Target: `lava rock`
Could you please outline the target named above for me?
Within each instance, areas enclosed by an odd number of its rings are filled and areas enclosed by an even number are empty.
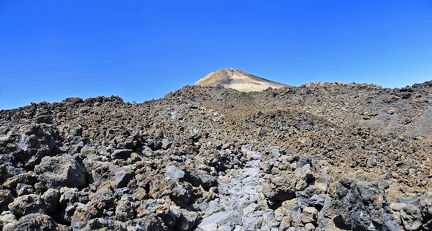
[[[29,194],[31,195],[26,195],[15,198],[13,202],[8,205],[8,207],[14,214],[18,216],[22,216],[27,215],[33,213],[46,213],[47,209],[45,204],[39,195],[35,194]]]
[[[60,194],[60,190],[56,189],[48,189],[41,197],[47,207],[47,210],[48,214],[52,214],[56,212],[59,204]]]
[[[21,183],[18,183],[17,186],[16,190],[16,194],[19,196],[30,194],[34,194],[35,192],[34,188],[33,187],[33,186]]]
[[[421,208],[422,206],[422,211],[426,218],[427,217],[428,217],[432,219],[432,192],[427,192],[423,195],[422,196],[420,202]]]
[[[185,176],[185,180],[189,182],[194,186],[196,187],[201,186],[207,191],[212,187],[216,186],[217,184],[217,179],[216,177],[211,175],[207,172],[203,170],[197,170],[195,171],[187,172]]]
[[[3,226],[2,229],[2,230],[7,231],[11,231],[16,230],[16,223],[18,222],[16,216],[10,211],[3,211],[0,215],[0,227]]]
[[[49,216],[45,214],[36,213],[32,214],[31,214],[21,217],[18,221],[15,228],[17,230],[34,230],[47,231],[51,231],[58,230],[58,224]]]
[[[317,220],[318,212],[316,208],[312,207],[307,207],[303,209],[302,214],[301,221],[305,224],[315,222]]]
[[[134,202],[132,197],[122,197],[117,203],[115,214],[117,219],[123,221],[127,221],[131,219],[136,218],[136,213],[135,208],[133,202]]]
[[[116,172],[115,177],[115,187],[117,188],[121,188],[127,186],[127,185],[134,175],[130,169],[127,169],[123,168]]]
[[[384,217],[383,208],[384,207],[383,200],[384,197],[378,189],[378,185],[373,182],[356,181],[352,182],[342,180],[336,184],[338,189],[337,192],[339,199],[333,199],[332,201],[336,207],[339,214],[334,214],[340,218],[339,224],[342,226],[351,226],[352,229],[360,229],[365,230],[370,229],[373,227],[376,229],[383,224],[383,215]]]
[[[184,210],[182,210],[182,212],[178,222],[177,223],[177,227],[178,229],[183,231],[192,230],[195,228],[197,220],[198,220],[199,216],[200,215],[196,212]]]
[[[60,187],[83,188],[86,184],[86,172],[85,167],[82,161],[79,157],[75,157],[71,155],[65,154],[64,155],[49,157],[44,157],[39,165],[36,165],[35,170],[39,180],[48,187],[58,188]]]
[[[131,156],[132,152],[132,150],[130,149],[118,149],[120,150],[115,150],[112,155],[116,159],[127,159]]]
[[[416,230],[420,228],[422,224],[422,217],[420,208],[416,206],[411,204],[407,204],[403,209],[401,213],[401,218],[405,229],[408,230]]]
[[[0,211],[3,211],[2,207],[7,205],[14,200],[12,195],[10,191],[8,190],[0,190]]]

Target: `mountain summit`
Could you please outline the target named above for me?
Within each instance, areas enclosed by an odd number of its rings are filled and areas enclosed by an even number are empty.
[[[235,89],[239,91],[245,92],[260,91],[264,90],[268,88],[280,88],[288,86],[288,85],[283,84],[272,81],[256,76],[246,73],[237,69],[231,68],[225,68],[211,73],[206,76],[195,83],[196,86],[210,86],[214,87],[220,85],[226,88],[230,88]]]

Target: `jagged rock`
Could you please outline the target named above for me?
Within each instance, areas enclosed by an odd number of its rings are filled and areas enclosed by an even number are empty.
[[[383,217],[384,221],[383,226],[383,230],[396,231],[400,230],[401,228],[401,224],[399,220],[392,215],[388,213],[385,213]]]
[[[428,231],[432,230],[432,219],[429,220],[425,222],[424,223],[422,226],[423,229]]]
[[[161,218],[160,218],[153,214],[149,214],[151,215],[144,217],[146,218],[135,219],[131,221],[127,227],[127,231],[165,231],[169,230],[164,224]]]
[[[292,176],[279,176],[271,179],[270,179],[272,184],[268,187],[264,189],[263,193],[265,197],[269,199],[272,203],[271,206],[277,208],[278,205],[284,201],[289,200],[295,198],[295,178]]]
[[[115,214],[118,220],[125,221],[135,218],[136,216],[135,208],[133,203],[134,201],[132,197],[124,196],[117,203]]]
[[[213,187],[217,185],[217,179],[216,177],[211,175],[207,172],[203,170],[192,170],[191,172],[187,172],[185,176],[185,180],[189,182],[194,186],[196,187],[201,186],[206,190],[208,191],[211,187]]]
[[[313,205],[315,205],[314,203],[321,203],[325,202],[321,200],[324,198],[318,198],[317,194],[315,193],[315,189],[312,187],[307,187],[307,188],[301,191],[300,190],[296,191],[296,197],[298,200],[298,204],[303,208]],[[315,201],[315,199],[319,199],[322,201]],[[317,204],[317,206],[321,206],[318,204]],[[314,199],[311,198],[314,197]]]
[[[117,188],[121,188],[127,186],[127,185],[133,176],[132,170],[123,168],[116,172],[115,177],[115,187]]]
[[[116,159],[126,159],[130,157],[132,153],[132,150],[130,149],[121,149],[119,150],[115,150],[113,153],[113,157]]]
[[[0,215],[0,225],[3,226],[2,230],[12,230],[10,231],[16,230],[16,223],[18,222],[15,215],[10,211],[3,211]]]
[[[204,230],[202,231],[209,230],[216,230],[217,227],[220,226],[225,223],[228,218],[233,214],[233,211],[224,211],[226,212],[222,212],[216,213],[202,220],[198,226],[198,230]]]
[[[48,189],[41,197],[47,207],[47,210],[48,214],[52,214],[56,212],[59,204],[60,196],[60,191],[57,189]],[[64,201],[63,203],[65,203]]]
[[[78,202],[79,192],[80,191],[76,188],[74,188],[62,187],[59,191],[60,194],[59,203],[63,205],[64,206],[68,204],[72,204],[76,202]],[[55,191],[54,193],[56,193]]]
[[[267,228],[269,229],[276,228],[280,225],[280,221],[276,220],[275,217],[275,213],[273,210],[269,209],[267,209],[265,213],[263,215],[263,219],[262,223],[260,227],[263,229]],[[256,219],[259,220],[261,219]]]
[[[320,210],[323,208],[325,202],[328,197],[324,194],[314,194],[309,200],[309,205],[311,205]]]
[[[156,214],[156,215],[161,217],[169,213],[170,209],[169,204],[165,201],[161,199],[156,199],[158,200],[153,199],[150,199],[145,201],[140,204],[137,210],[137,215],[140,219],[141,218],[149,214]]]
[[[24,126],[23,131],[17,144],[17,147],[19,151],[15,153],[16,157],[24,162],[27,167],[33,167],[39,163],[43,157],[58,153],[59,149],[55,141],[58,136],[57,131],[50,126],[45,124],[40,124],[36,117],[36,123],[30,125]]]
[[[185,174],[183,170],[177,169],[177,167],[173,165],[167,165],[166,168],[166,179],[169,180],[171,179],[174,180],[183,178]]]
[[[177,227],[178,229],[183,231],[192,230],[195,228],[197,220],[198,220],[199,216],[200,215],[196,212],[184,210],[181,210],[181,215],[178,222],[177,223]]]
[[[92,187],[94,191],[96,189],[102,184],[109,180],[114,174],[116,170],[116,169],[115,165],[109,162],[96,161],[91,163],[85,162],[86,166],[86,170],[87,168],[89,172],[89,181],[91,182],[90,187]]]
[[[160,136],[162,135],[157,135],[155,136],[157,137],[150,137],[146,140],[147,144],[147,145],[150,149],[154,151],[157,150],[161,149],[163,144],[161,143],[163,142],[156,136]]]
[[[285,217],[291,221],[291,217],[292,211],[296,209],[298,206],[298,199],[296,198],[289,200],[283,202],[280,207],[275,210],[275,214],[276,216]]]
[[[346,180],[343,180],[337,183],[337,194],[340,199],[333,199],[333,204],[342,210],[338,217],[339,221],[337,222],[341,227],[350,226],[354,229],[378,229],[384,224],[384,216],[383,203],[384,197],[378,189],[377,183],[371,182],[366,182],[362,181],[358,182]]]
[[[422,196],[420,202],[421,208],[422,206],[422,211],[425,217],[428,217],[432,219],[432,192],[427,192],[423,195]]]
[[[174,202],[179,206],[183,208],[187,207],[187,206],[190,202],[193,195],[193,189],[190,183],[186,182],[184,182],[180,183],[174,180],[170,180],[167,184],[167,189],[169,193],[169,196],[173,202]]]
[[[181,210],[179,207],[175,206],[170,206],[170,208],[167,214],[162,215],[162,219],[167,227],[170,229],[174,229],[176,225],[182,214]]]
[[[114,214],[114,205],[113,203],[115,199],[114,194],[114,192],[111,187],[108,181],[106,184],[100,186],[97,191],[89,196],[88,212],[90,215],[90,217],[99,217],[103,215]]]
[[[0,190],[0,211],[3,211],[3,206],[7,206],[8,204],[14,200],[12,195],[10,191],[6,190]]]
[[[85,167],[82,161],[79,157],[75,157],[71,155],[66,154],[59,156],[47,157],[43,157],[41,163],[34,168],[39,180],[48,187],[52,187],[57,188],[62,187],[83,188],[86,184],[86,172]]]
[[[79,226],[79,229],[74,229],[77,230],[114,230],[125,231],[127,230],[126,225],[125,223],[116,220],[100,218],[94,218],[96,219],[88,220],[83,226]]]
[[[403,208],[401,212],[401,218],[405,229],[408,230],[416,230],[420,228],[422,224],[422,218],[421,211],[417,206],[410,204],[406,204]]]
[[[33,185],[37,182],[37,178],[34,172],[29,171],[29,172],[16,175],[11,177],[4,182],[3,185],[6,188],[15,190],[16,189],[18,184]]]
[[[292,228],[291,223],[291,217],[289,216],[285,217],[282,218],[278,231],[279,230],[283,231],[284,230],[288,230],[291,226]]]
[[[305,224],[305,231],[310,231],[315,230],[315,226],[313,224],[309,223]]]
[[[313,207],[307,207],[303,209],[302,214],[301,220],[304,224],[311,223],[316,221],[318,215],[318,211]]]
[[[161,148],[166,150],[166,149],[170,148],[170,147],[172,143],[172,142],[167,139],[162,139],[162,144]]]
[[[35,192],[35,190],[34,190],[33,186],[21,183],[18,183],[16,187],[16,194],[19,196],[30,194],[34,194]]]
[[[21,168],[17,168],[13,166],[10,165],[10,162],[12,162],[14,158],[11,154],[1,154],[0,157],[0,172],[1,174],[0,179],[0,183],[3,184],[3,183],[11,178],[16,176],[20,174],[24,174],[26,172]]]
[[[13,202],[8,205],[8,207],[14,214],[18,216],[22,216],[27,215],[33,213],[46,213],[47,209],[45,204],[42,200],[40,196],[36,194],[29,194],[31,195],[26,195],[15,198]]]
[[[58,230],[58,224],[49,216],[45,214],[36,213],[32,214],[31,214],[21,217],[16,224],[15,230],[32,230],[51,231]]]

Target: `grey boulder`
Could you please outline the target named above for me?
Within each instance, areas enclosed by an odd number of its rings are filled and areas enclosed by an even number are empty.
[[[26,195],[15,198],[13,202],[8,205],[8,207],[15,215],[22,216],[33,213],[46,213],[47,209],[45,204],[39,195],[35,194],[28,194],[30,195]]]
[[[35,167],[35,171],[39,180],[46,186],[49,187],[57,188],[66,186],[72,188],[83,188],[86,184],[86,172],[85,167],[81,159],[71,155],[66,154],[58,156],[46,157],[42,158],[41,163]]]
[[[35,214],[31,214],[21,217],[17,223],[16,230],[31,230],[50,231],[59,230],[58,224],[49,216],[45,214],[33,213]]]

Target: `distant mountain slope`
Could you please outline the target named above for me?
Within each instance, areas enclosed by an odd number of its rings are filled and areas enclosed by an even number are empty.
[[[232,68],[227,68],[216,71],[209,74],[194,84],[197,86],[212,86],[214,87],[219,85],[224,87],[233,89],[245,92],[260,91],[264,90],[268,88],[273,88],[277,89],[289,86],[287,85],[272,81],[256,76],[252,75],[236,69]]]

